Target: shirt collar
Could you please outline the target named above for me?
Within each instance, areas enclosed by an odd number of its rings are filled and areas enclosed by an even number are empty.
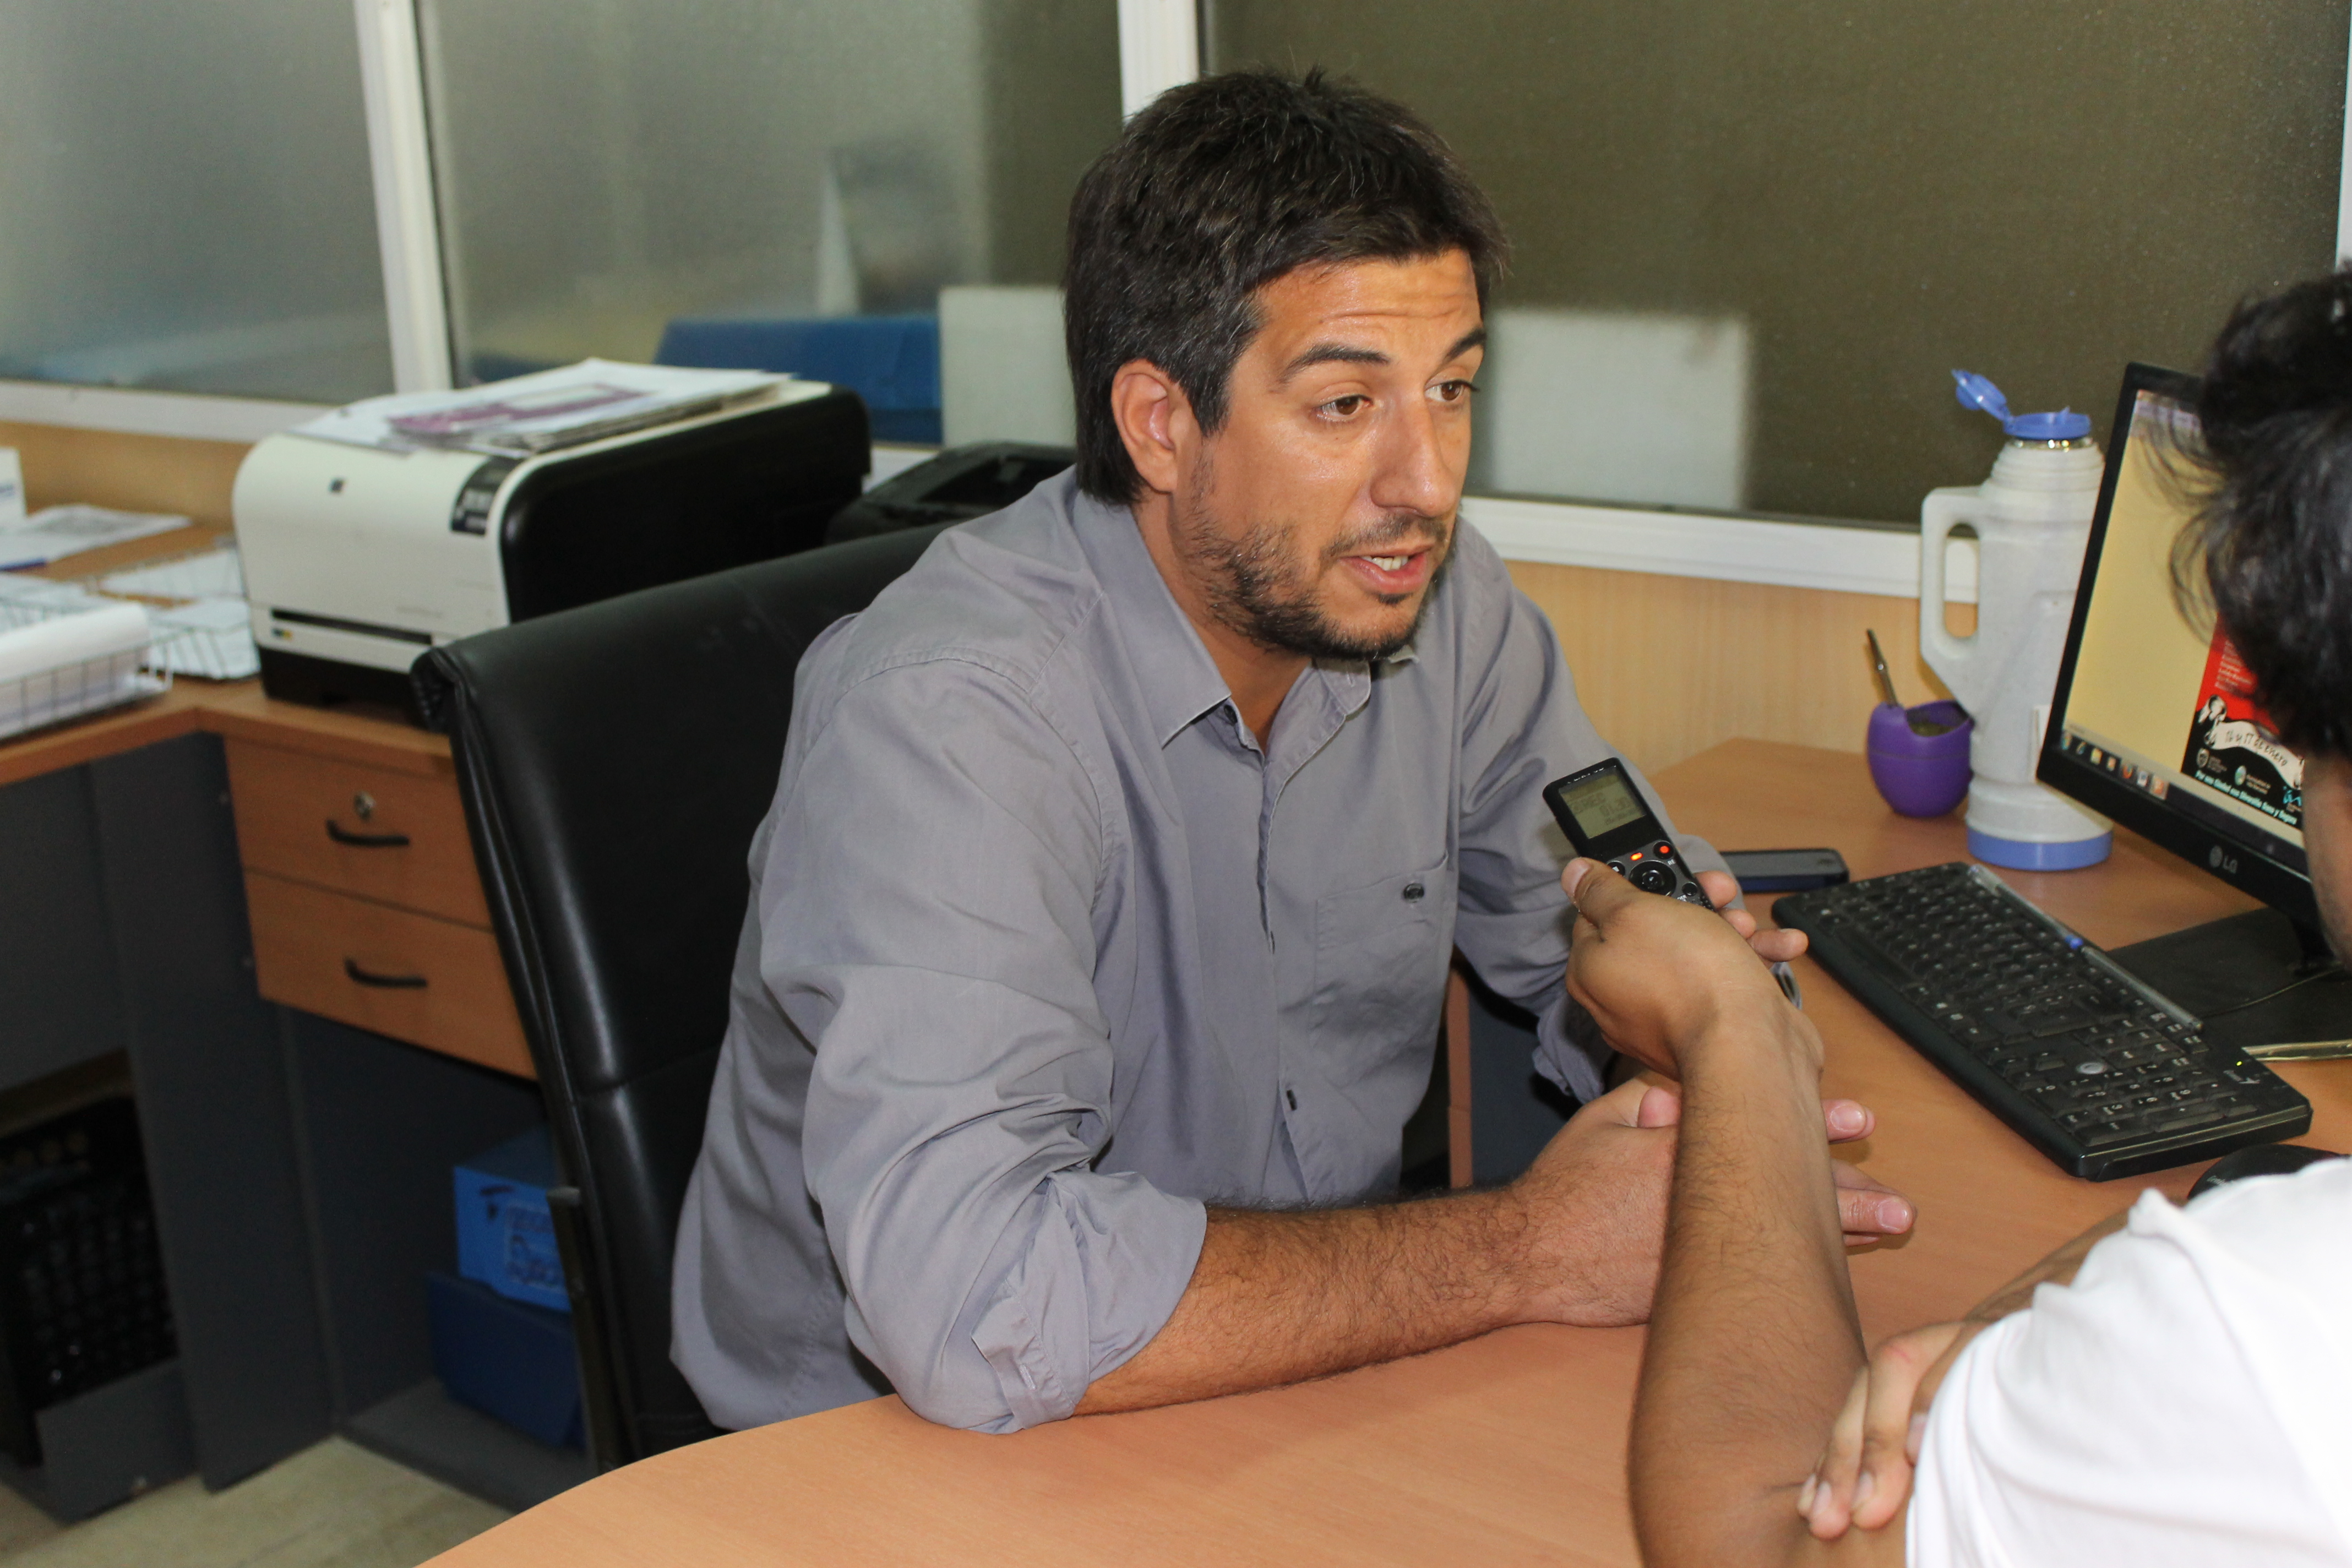
[[[1162,747],[1202,715],[1229,700],[1229,689],[1191,622],[1174,598],[1141,538],[1139,528],[1128,507],[1107,505],[1081,492],[1073,493],[1071,514],[1077,536],[1108,603],[1113,626],[1129,652],[1155,738]]]
[[[1230,689],[1145,546],[1137,522],[1129,508],[1109,506],[1074,489],[1070,510],[1077,536],[1108,602],[1116,626],[1133,658],[1155,738],[1162,747],[1207,711],[1230,701]],[[1362,661],[1315,660],[1301,683],[1321,685],[1341,716],[1354,713],[1369,698],[1371,667]],[[1412,662],[1415,656],[1410,643],[1381,662],[1391,666]]]

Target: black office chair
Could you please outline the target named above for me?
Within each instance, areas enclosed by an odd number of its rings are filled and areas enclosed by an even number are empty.
[[[728,1016],[730,975],[748,897],[748,847],[775,790],[799,658],[815,636],[908,569],[940,529],[924,528],[836,545],[565,611],[438,647],[417,661],[415,681],[425,713],[450,734],[468,825],[507,971],[544,1096],[566,1187],[552,1197],[573,1308],[592,1455],[606,1469],[717,1432],[669,1358],[671,1251]]]

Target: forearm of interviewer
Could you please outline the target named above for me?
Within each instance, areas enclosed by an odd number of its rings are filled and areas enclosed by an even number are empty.
[[[1682,1053],[1685,1101],[1659,1289],[1646,1349],[1632,1439],[1630,1471],[1636,1527],[1647,1564],[1721,1567],[1821,1561],[1901,1562],[1900,1530],[1820,1542],[1810,1534],[1795,1502],[1864,1354],[1817,1104],[1822,1047],[1809,1022],[1784,1006],[1750,1008],[1720,1016]]]

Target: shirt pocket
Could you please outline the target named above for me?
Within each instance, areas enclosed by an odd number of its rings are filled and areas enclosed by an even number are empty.
[[[1443,1005],[1444,977],[1450,962],[1455,897],[1455,871],[1449,860],[1426,868],[1397,874],[1375,883],[1327,896],[1318,902],[1314,1001],[1316,1037],[1339,1057],[1359,1062],[1390,1060],[1408,1052],[1425,1051],[1435,1037]]]

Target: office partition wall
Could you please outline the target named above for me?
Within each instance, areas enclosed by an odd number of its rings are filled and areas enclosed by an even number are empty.
[[[1993,0],[1857,6],[1836,0],[1472,0],[1437,13],[1411,0],[1204,0],[1208,68],[1319,64],[1412,104],[1454,144],[1499,205],[1517,254],[1496,318],[1473,488],[1481,491],[1864,520],[1914,521],[1927,489],[1981,478],[2000,437],[1954,404],[1949,370],[1984,371],[2023,409],[2070,405],[2104,420],[2123,363],[2193,363],[2237,298],[2327,268],[2334,258],[2346,87],[2347,8],[2334,0],[2269,0],[2217,7],[2193,0]]]
[[[337,403],[392,388],[352,14],[348,0],[215,0],[201,5],[155,5],[133,0],[8,0],[0,12],[0,377]]]

